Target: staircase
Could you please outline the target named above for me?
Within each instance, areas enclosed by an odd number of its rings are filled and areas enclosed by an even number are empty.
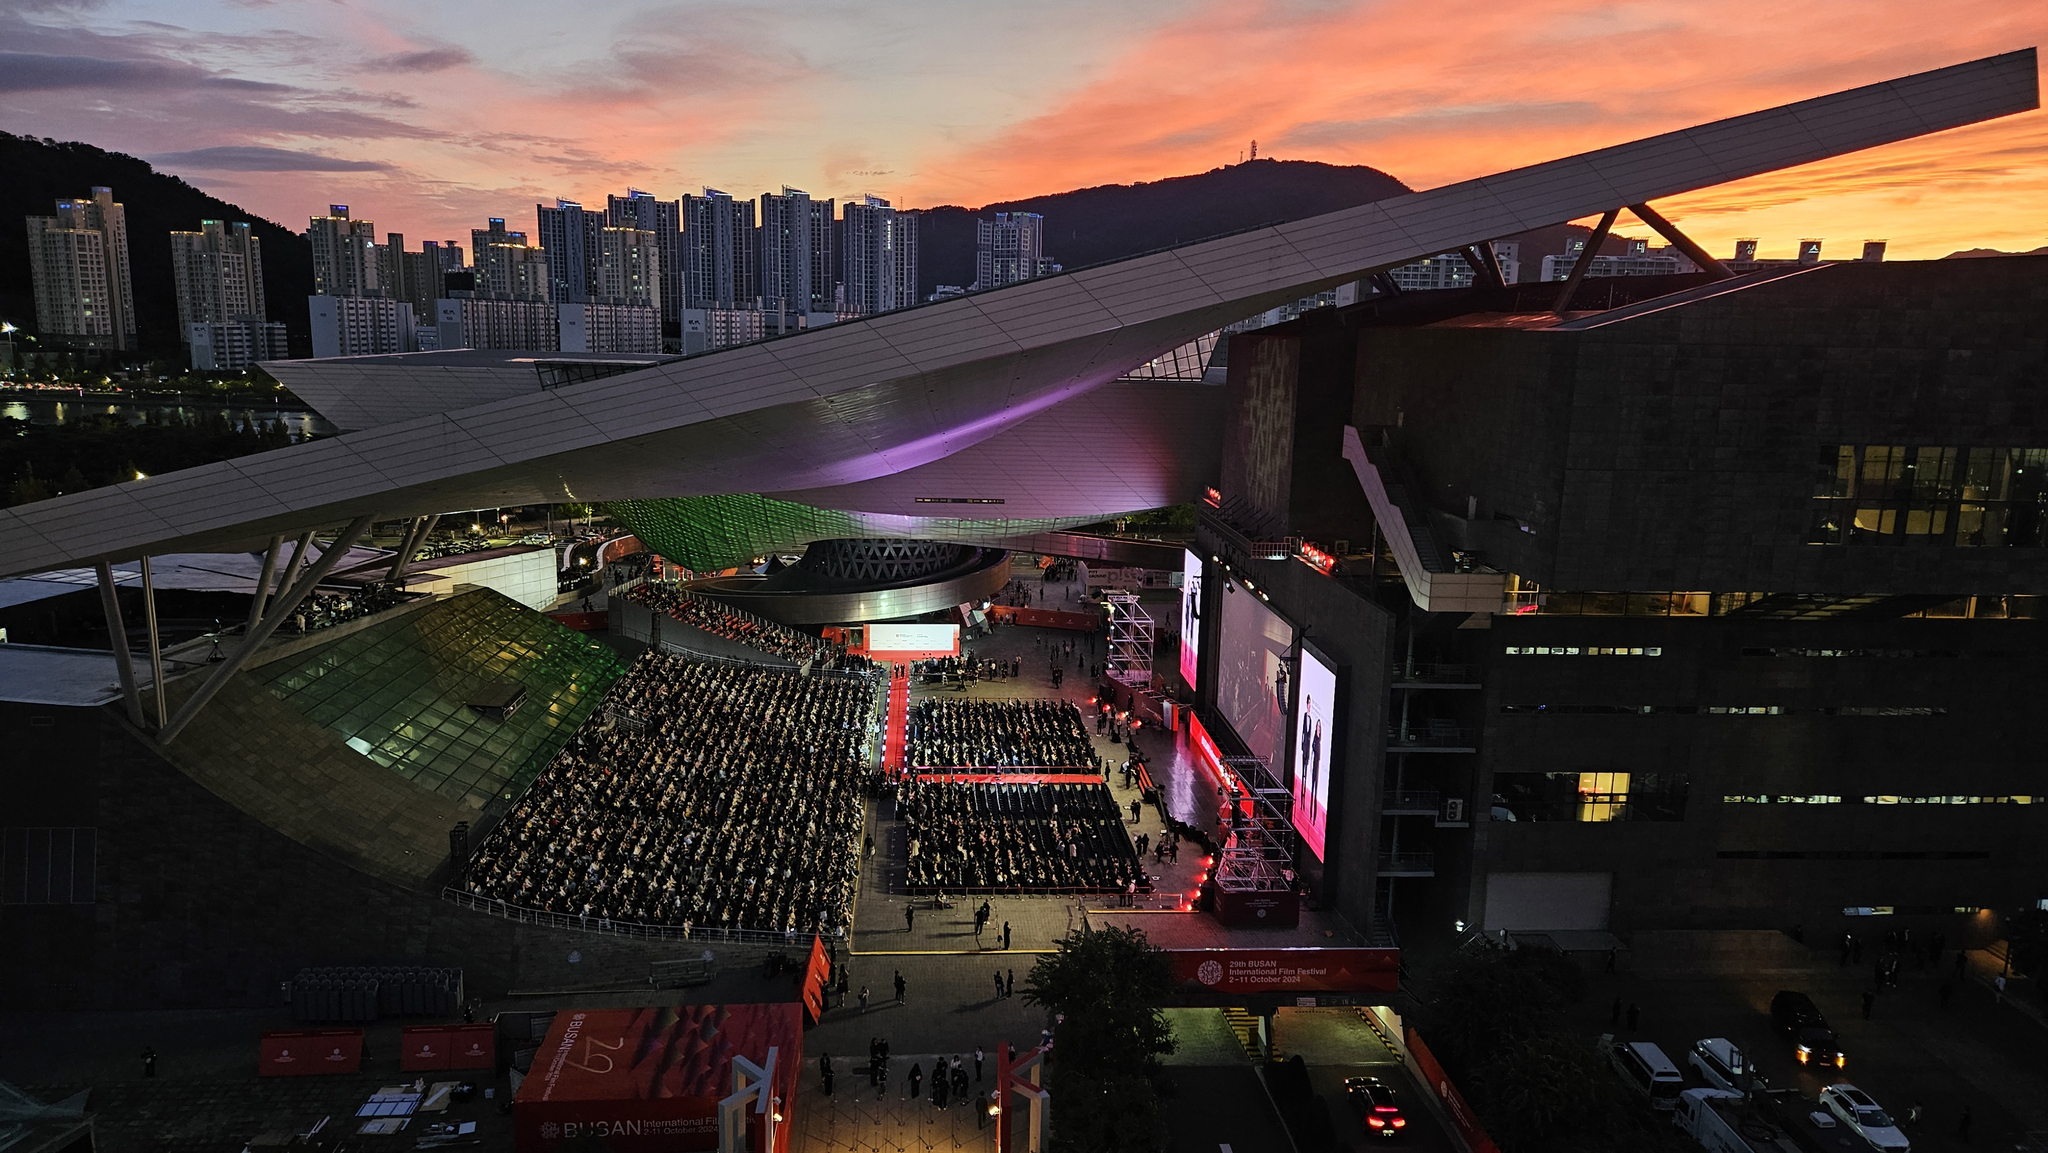
[[[1236,1008],[1227,1008],[1223,1010],[1227,1026],[1239,1042],[1249,1061],[1260,1063],[1268,1060],[1268,1055],[1263,1053],[1259,1037],[1259,1016]],[[1283,1061],[1285,1056],[1276,1049],[1270,1056],[1271,1061]]]

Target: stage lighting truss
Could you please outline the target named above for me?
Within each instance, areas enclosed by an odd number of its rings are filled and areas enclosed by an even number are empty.
[[[1276,892],[1289,890],[1294,884],[1295,833],[1290,818],[1291,796],[1261,757],[1235,756],[1222,758],[1243,785],[1253,806],[1251,816],[1236,826],[1218,856],[1214,875],[1220,889],[1233,892]]]
[[[1155,626],[1148,614],[1139,606],[1137,594],[1127,590],[1110,590],[1105,593],[1108,611],[1108,655],[1107,670],[1110,676],[1124,684],[1136,687],[1147,687],[1153,683],[1153,665]]]

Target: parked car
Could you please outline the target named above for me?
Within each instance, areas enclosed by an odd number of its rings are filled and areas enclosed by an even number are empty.
[[[1851,1084],[1837,1083],[1821,1090],[1820,1101],[1841,1122],[1883,1153],[1910,1153],[1910,1142],[1897,1126],[1895,1120],[1866,1093]]]
[[[1709,1038],[1697,1041],[1688,1055],[1687,1065],[1711,1086],[1718,1089],[1741,1093],[1768,1088],[1765,1079],[1747,1060],[1741,1049],[1725,1038]]]
[[[1814,1067],[1831,1066],[1838,1069],[1846,1067],[1846,1055],[1842,1052],[1838,1039],[1810,998],[1803,992],[1784,990],[1775,995],[1771,1004],[1771,1016],[1774,1025],[1794,1048],[1796,1058],[1803,1065]]]
[[[1645,1042],[1625,1042],[1612,1045],[1609,1050],[1610,1060],[1618,1074],[1633,1088],[1647,1096],[1655,1109],[1664,1110],[1674,1109],[1684,1085],[1681,1071],[1656,1044]]]
[[[1390,1139],[1398,1137],[1404,1133],[1407,1122],[1401,1111],[1395,1090],[1379,1078],[1366,1076],[1345,1078],[1344,1085],[1346,1097],[1368,1135]]]

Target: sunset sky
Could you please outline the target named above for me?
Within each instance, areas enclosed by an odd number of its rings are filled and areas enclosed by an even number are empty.
[[[1194,173],[1237,161],[1254,138],[1262,156],[1375,166],[1420,189],[1818,94],[2048,41],[2048,4],[2037,0],[1703,0],[1601,3],[1596,0],[1103,0],[709,3],[362,0],[8,0],[0,6],[0,128],[132,152],[222,197],[295,228],[332,201],[409,238],[461,238],[492,214],[532,227],[534,202],[559,196],[596,203],[630,185],[671,197],[709,184],[746,197],[788,183],[824,197],[875,193],[914,207],[979,204],[1069,188]],[[1978,245],[2020,251],[2048,244],[2048,114],[2038,111],[1669,201],[1663,208],[1717,253],[1756,235],[1766,256],[1789,256],[1798,237],[1826,237],[1832,254],[1884,237],[1895,256],[1937,256]]]

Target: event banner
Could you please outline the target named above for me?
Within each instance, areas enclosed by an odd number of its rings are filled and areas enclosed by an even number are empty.
[[[733,1091],[733,1059],[740,1056],[765,1069],[774,1055],[771,1094],[789,1102],[795,1097],[802,1061],[802,1008],[793,1002],[769,1004],[697,1005],[559,1011],[514,1098],[516,1153],[549,1153],[565,1143],[598,1140],[615,1153],[693,1153],[718,1149],[718,1102]],[[760,1114],[749,1112],[749,1147],[761,1149]]]
[[[827,987],[831,977],[831,962],[820,936],[814,934],[802,988],[802,1001],[813,1025],[821,1021],[824,1010]]]
[[[1192,690],[1197,688],[1197,681],[1202,613],[1202,561],[1199,555],[1190,550],[1184,550],[1184,561],[1179,638],[1179,669],[1182,680]]]
[[[954,624],[869,623],[866,627],[865,643],[867,651],[880,659],[919,659],[942,656],[958,656],[960,652],[960,625]]]
[[[496,1063],[495,1028],[488,1024],[406,1026],[401,1031],[401,1071],[414,1071],[492,1068]]]
[[[1390,993],[1398,990],[1399,950],[1394,948],[1284,948],[1276,949],[1169,949],[1174,984],[1185,991],[1230,994],[1268,993],[1310,995],[1321,993]]]
[[[1475,1153],[1499,1153],[1498,1149],[1456,1087],[1449,1079],[1415,1030],[1411,1028],[1404,1031],[1406,1046],[1419,1080],[1423,1081],[1438,1098],[1464,1141],[1465,1147]]]
[[[359,1028],[266,1032],[260,1038],[259,1076],[298,1076],[355,1073],[360,1070],[363,1050],[363,1030]]]

